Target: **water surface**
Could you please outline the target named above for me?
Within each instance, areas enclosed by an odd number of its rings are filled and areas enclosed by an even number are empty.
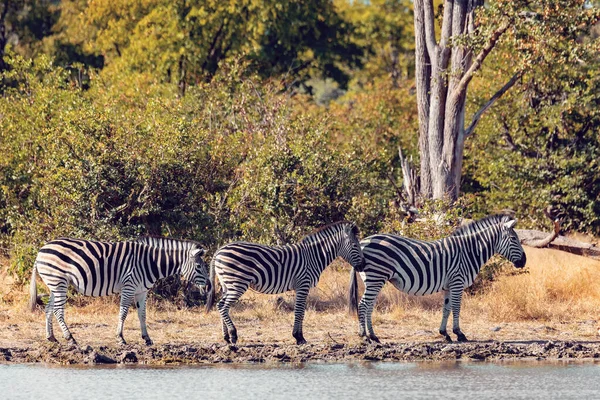
[[[302,399],[363,398],[398,399],[428,399],[440,396],[446,399],[476,398],[481,399],[547,399],[552,398],[569,399],[600,398],[600,364],[588,363],[547,363],[531,362],[503,364],[460,362],[421,362],[417,363],[374,363],[279,365],[275,366],[253,365],[240,365],[157,367],[127,366],[61,367],[43,365],[0,365],[0,397],[8,399],[42,398],[81,399],[93,398],[112,399],[173,399],[177,398],[226,399],[290,399],[296,397]]]

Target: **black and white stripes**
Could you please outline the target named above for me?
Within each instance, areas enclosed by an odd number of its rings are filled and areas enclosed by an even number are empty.
[[[180,274],[197,285],[210,285],[207,268],[201,257],[205,252],[198,242],[160,238],[144,237],[136,241],[116,242],[112,243],[63,238],[52,241],[41,248],[36,259],[32,273],[30,292],[30,306],[34,308],[37,296],[36,271],[50,290],[50,296],[46,309],[46,336],[48,340],[55,341],[52,324],[52,313],[56,316],[65,338],[71,342],[76,343],[64,320],[64,306],[66,302],[68,285],[73,285],[76,291],[88,296],[105,296],[121,292],[119,321],[116,335],[123,344],[123,325],[131,303],[135,298],[143,337],[147,344],[153,344],[147,332],[145,320],[146,298],[147,292],[157,280],[171,275]]]
[[[379,341],[373,331],[371,318],[375,300],[385,283],[389,281],[398,289],[409,294],[422,295],[445,291],[442,322],[439,331],[447,340],[452,341],[446,330],[449,313],[453,311],[453,332],[457,335],[459,342],[468,340],[460,330],[459,317],[463,290],[471,285],[483,264],[497,252],[515,264],[518,269],[524,267],[526,260],[525,253],[513,228],[517,221],[508,216],[496,215],[469,224],[456,230],[451,236],[435,241],[427,242],[386,234],[378,234],[365,238],[361,243],[366,262],[365,269],[360,273],[365,285],[365,292],[358,307],[359,325],[359,334],[375,341]],[[351,292],[350,296],[351,308],[356,309],[356,278],[354,270],[351,276]]]
[[[224,339],[228,342],[237,343],[237,331],[229,315],[230,308],[243,294],[248,288],[263,293],[275,294],[292,290],[296,291],[295,315],[293,335],[299,345],[305,342],[302,326],[309,289],[316,285],[323,270],[337,257],[341,257],[360,272],[364,266],[364,259],[357,237],[357,229],[354,224],[347,222],[340,222],[326,226],[306,237],[297,244],[279,247],[274,247],[245,242],[231,243],[220,248],[214,256],[211,267],[218,277],[223,289],[223,296],[217,305],[221,316]],[[213,296],[209,296],[207,309],[211,309]]]

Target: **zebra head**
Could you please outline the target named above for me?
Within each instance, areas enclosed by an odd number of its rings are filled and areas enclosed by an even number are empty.
[[[358,238],[359,233],[358,228],[354,223],[345,223],[343,227],[342,237],[338,255],[350,264],[356,271],[361,272],[364,270],[365,264],[365,259]]]
[[[526,256],[523,248],[514,228],[517,222],[517,221],[509,217],[508,221],[502,223],[500,230],[500,235],[497,246],[496,251],[514,264],[516,268],[523,268],[526,263]]]
[[[200,247],[195,246],[188,250],[188,255],[185,260],[181,270],[183,277],[189,282],[193,282],[197,287],[205,286],[207,291],[211,291],[211,283],[209,277],[207,265],[202,258],[206,250]]]

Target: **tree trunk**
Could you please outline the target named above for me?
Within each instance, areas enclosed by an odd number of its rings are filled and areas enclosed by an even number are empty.
[[[473,131],[479,119],[485,110],[517,81],[515,77],[500,89],[474,116],[469,128],[465,130],[465,109],[467,94],[467,88],[473,76],[509,25],[501,22],[474,59],[471,50],[463,45],[453,44],[453,40],[463,35],[473,35],[475,31],[474,14],[475,8],[483,3],[478,0],[448,0],[444,2],[443,16],[439,42],[436,38],[433,5],[433,0],[414,0],[414,7],[416,79],[419,126],[419,146],[421,158],[421,196],[425,198],[456,200],[459,195],[464,145],[466,137]]]

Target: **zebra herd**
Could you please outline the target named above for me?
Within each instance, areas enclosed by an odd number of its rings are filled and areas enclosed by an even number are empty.
[[[215,296],[215,274],[221,285],[223,294],[217,306],[221,317],[224,341],[235,344],[238,340],[237,330],[229,314],[230,308],[249,288],[260,293],[276,294],[294,290],[296,294],[292,335],[298,344],[306,343],[302,327],[309,290],[316,285],[322,272],[335,259],[340,257],[352,266],[349,302],[352,310],[358,309],[359,335],[370,341],[380,342],[373,330],[371,318],[376,297],[386,282],[391,282],[398,290],[415,295],[423,295],[444,291],[443,317],[439,332],[448,341],[452,341],[446,330],[449,313],[453,312],[453,331],[459,341],[467,341],[458,324],[463,290],[471,285],[483,264],[494,254],[501,254],[519,268],[523,268],[527,259],[514,229],[517,220],[505,215],[495,215],[476,221],[457,229],[451,236],[435,241],[421,241],[388,234],[377,234],[358,241],[359,232],[355,224],[345,221],[330,224],[308,235],[296,244],[276,247],[247,242],[229,243],[216,251],[209,268],[201,258],[205,251],[199,242],[155,237],[142,237],[137,240],[111,243],[65,238],[53,240],[40,249],[32,271],[30,290],[30,308],[35,310],[37,298],[36,273],[40,276],[51,292],[45,309],[47,341],[55,341],[52,324],[52,314],[56,317],[67,341],[77,344],[65,322],[64,313],[68,286],[72,285],[79,293],[89,296],[104,296],[120,293],[120,308],[117,332],[119,343],[124,344],[123,325],[132,302],[136,303],[142,336],[148,346],[152,344],[146,328],[146,294],[158,279],[179,274],[185,279],[207,289],[207,311],[211,310]],[[365,285],[365,291],[358,305],[356,273],[360,275]]]

